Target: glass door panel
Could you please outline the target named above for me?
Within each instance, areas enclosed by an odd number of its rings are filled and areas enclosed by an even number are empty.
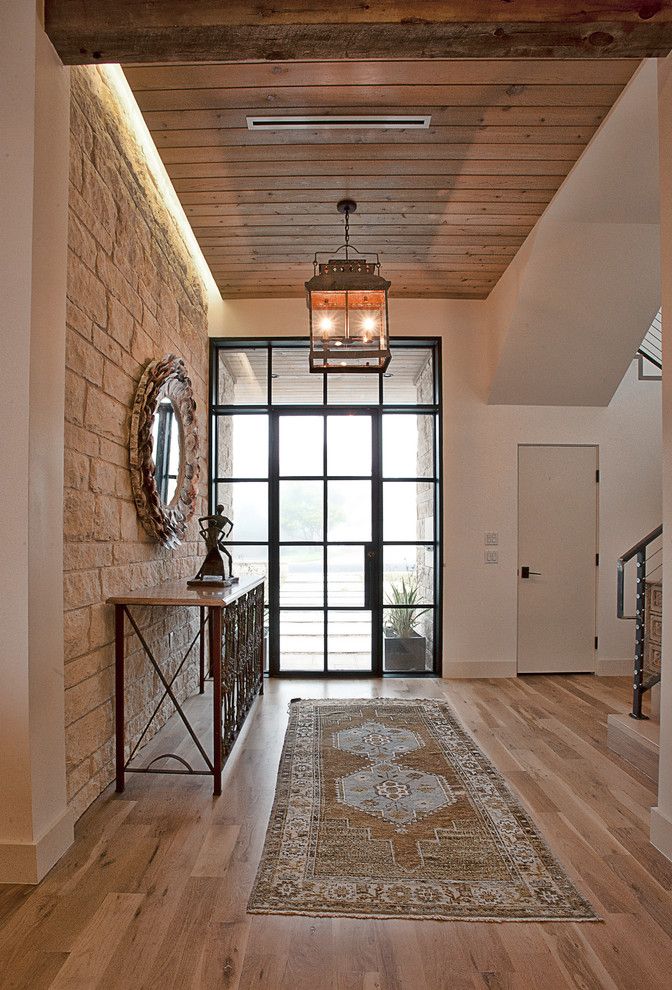
[[[324,471],[324,416],[280,416],[279,421],[279,477],[299,477],[322,476]]]
[[[327,535],[327,670],[340,673],[371,672],[373,666],[371,592],[372,572],[367,554],[370,550],[372,535],[373,418],[370,414],[350,413],[343,415],[327,415]]]
[[[386,607],[383,611],[383,670],[387,673],[424,673],[433,669],[434,609],[426,607]]]
[[[216,490],[217,504],[223,505],[224,513],[235,523],[230,539],[239,542],[252,542],[258,544],[266,541],[268,537],[268,482],[235,482],[219,482]]]
[[[295,672],[320,673],[324,672],[324,612],[320,610],[294,610],[280,610],[279,623],[279,655],[281,672]]]
[[[383,482],[383,537],[386,542],[434,542],[434,483],[427,481],[409,482]]]
[[[434,351],[425,347],[406,347],[395,349],[393,346],[391,361],[383,378],[383,405],[401,405],[410,406],[433,405],[435,402]]]
[[[370,417],[357,415],[349,416],[329,416],[327,420],[327,468],[329,476],[359,476],[370,477],[372,472],[372,425]]]
[[[217,417],[216,426],[216,435],[218,470],[220,478],[232,478],[247,479],[268,477],[268,416],[261,414],[240,414]]]
[[[268,399],[268,353],[265,347],[242,346],[234,349],[219,349],[216,369],[216,385],[215,404],[222,406],[257,405],[265,406]]]
[[[434,416],[429,414],[415,414],[400,413],[383,415],[382,441],[383,449],[383,477],[392,479],[397,478],[430,478],[435,476],[434,462],[435,456],[434,431]]]
[[[340,610],[327,612],[328,670],[342,672],[366,672],[371,670],[371,645],[372,617],[370,611],[363,610],[349,611]]]
[[[364,374],[358,377],[357,383],[353,382],[353,374],[336,374],[332,373],[327,376],[328,400],[329,405],[378,405],[379,401],[380,374]]]
[[[265,580],[264,590],[265,594],[265,605],[269,604],[268,557],[268,545],[253,545],[247,544],[243,545],[229,544],[229,549],[232,555],[234,564],[233,569],[235,575],[242,579],[251,576],[257,577],[262,576]]]
[[[434,545],[405,545],[385,545],[383,552],[383,596],[384,604],[395,604],[400,597],[407,597],[412,594],[414,603],[425,605],[434,603],[435,572],[434,563]]]
[[[307,352],[306,348],[272,348],[272,401],[274,405],[291,405],[302,406],[323,403],[324,387],[323,376],[311,373],[309,369]]]
[[[365,546],[338,546],[330,545],[327,550],[327,590],[328,606],[333,607],[358,607],[363,608],[365,604]]]
[[[278,414],[278,604],[281,611],[280,669],[309,672],[317,670],[345,672],[372,671],[372,613],[369,606],[371,571],[365,552],[372,539],[372,418],[370,414],[300,414],[292,412]]]
[[[324,605],[324,551],[322,546],[284,546],[279,547],[280,579],[280,607],[304,607]]]
[[[324,482],[315,480],[293,480],[289,481],[279,480],[279,541],[295,542],[302,541],[312,542],[323,540],[323,498]]]
[[[371,481],[342,481],[328,481],[328,523],[327,530],[328,540],[334,542],[350,541],[355,542],[369,542],[371,538],[372,519],[371,514]]]

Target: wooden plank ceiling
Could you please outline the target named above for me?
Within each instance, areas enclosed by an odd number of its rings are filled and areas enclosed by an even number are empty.
[[[302,296],[314,252],[342,244],[342,219],[335,210],[337,200],[348,195],[359,203],[351,225],[352,243],[363,252],[378,251],[396,296],[484,298],[496,283],[638,65],[638,60],[390,60],[125,66],[125,72],[224,298]],[[248,130],[246,116],[346,114],[432,114],[427,130]]]

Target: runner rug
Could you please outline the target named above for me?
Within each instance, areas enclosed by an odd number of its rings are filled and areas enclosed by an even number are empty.
[[[276,794],[261,861],[248,909],[252,913],[321,915],[366,918],[503,921],[592,921],[598,918],[549,851],[531,821],[495,769],[463,729],[448,705],[431,700],[362,699],[294,701],[280,764]]]

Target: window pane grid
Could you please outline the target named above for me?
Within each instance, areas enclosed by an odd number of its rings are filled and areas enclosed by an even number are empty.
[[[323,559],[311,593],[293,603],[277,589],[268,615],[272,634],[284,641],[271,648],[271,672],[320,673],[332,670],[342,674],[358,672],[362,630],[368,629],[374,641],[390,638],[383,631],[391,606],[385,602],[383,587],[377,594],[381,600],[373,612],[364,605],[363,573],[354,580],[343,562],[340,570],[349,572],[344,586],[330,569],[330,558],[335,550],[365,553],[371,538],[378,547],[381,576],[385,585],[383,555],[391,548],[407,551],[408,560],[427,558],[432,586],[431,605],[426,592],[422,600],[422,629],[416,638],[427,642],[427,663],[417,669],[395,666],[395,658],[388,662],[385,642],[381,640],[378,655],[383,672],[429,673],[433,668],[433,646],[438,634],[435,617],[440,605],[440,553],[438,527],[440,502],[438,377],[434,343],[419,340],[409,348],[392,341],[397,360],[397,382],[378,374],[375,386],[367,388],[365,403],[352,396],[350,403],[326,374],[303,380],[302,356],[307,361],[307,344],[292,347],[268,342],[253,341],[254,350],[266,353],[267,378],[264,398],[258,388],[251,403],[244,392],[257,384],[244,381],[240,394],[232,403],[216,404],[221,391],[213,395],[211,449],[216,464],[220,420],[227,416],[275,415],[280,421],[297,415],[319,418],[323,437],[305,447],[323,461],[320,470],[316,464],[304,473],[279,472],[271,463],[279,451],[269,448],[265,472],[216,471],[210,487],[213,500],[220,485],[243,492],[251,484],[268,484],[271,531],[226,543],[232,551],[253,548],[286,563],[291,547],[299,553],[318,552]],[[420,436],[416,448],[417,474],[410,459],[415,452],[406,450],[406,462],[395,467],[379,460],[384,452],[373,454],[371,471],[362,452],[354,448],[361,438],[352,433],[352,448],[356,461],[350,464],[344,451],[337,466],[328,456],[329,415],[345,423],[345,417],[365,419],[367,410],[379,441],[386,422],[397,431],[404,420],[426,423],[422,469],[420,461]],[[278,507],[273,508],[280,481],[301,486],[317,482],[321,487],[321,518],[315,523],[320,531],[318,538],[304,539],[293,531],[278,540],[277,519]],[[402,496],[410,503],[410,491],[415,492],[420,532],[411,533],[410,516],[398,534],[398,524],[382,533],[384,492],[395,493],[387,501],[400,515]],[[344,497],[349,488],[352,492],[363,483],[380,485],[379,498]],[[410,379],[419,367],[425,377],[423,401],[413,401]],[[312,646],[310,663],[294,647],[308,629]],[[213,387],[222,362],[215,356],[228,348],[217,341],[213,348]],[[277,384],[279,374],[300,370],[293,383]],[[419,606],[400,602],[392,610],[406,616]],[[237,341],[233,349],[239,354],[250,348],[246,341]],[[366,520],[369,505],[375,527],[371,531]],[[323,638],[323,656],[319,656],[319,638]],[[369,669],[370,656],[366,656],[363,672]],[[330,630],[339,642],[330,641]],[[394,416],[404,417],[394,425]]]

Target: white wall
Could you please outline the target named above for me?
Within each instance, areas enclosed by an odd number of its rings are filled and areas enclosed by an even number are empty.
[[[446,676],[513,675],[516,669],[517,583],[517,448],[519,444],[598,444],[602,477],[600,492],[600,572],[598,597],[599,673],[630,671],[633,650],[633,624],[615,619],[615,562],[619,554],[661,521],[661,494],[660,383],[638,382],[634,362],[609,407],[500,406],[487,404],[493,312],[486,302],[390,299],[390,324],[394,336],[441,336],[443,356],[445,551],[444,600],[444,672]],[[225,336],[304,336],[307,325],[306,303],[301,299],[224,301]],[[484,532],[499,532],[499,565],[484,564]]]
[[[0,240],[1,334],[4,366],[4,423],[0,435],[3,528],[0,571],[0,882],[36,882],[55,862],[73,838],[72,822],[66,806],[65,777],[63,653],[63,441],[65,309],[67,230],[69,78],[40,26],[36,26],[35,5],[21,0],[4,0],[0,13],[0,131],[4,143],[0,163],[0,212],[4,230]]]
[[[669,662],[672,655],[672,376],[668,371],[664,374],[662,403],[663,421],[663,556],[663,634],[662,651],[664,658],[660,688],[660,744],[658,805],[651,811],[651,842],[672,860],[672,667]],[[663,320],[663,361],[668,370],[672,365],[670,315],[672,311],[672,56],[658,62],[660,152],[661,271]]]
[[[493,338],[491,402],[573,406],[608,405],[660,304],[657,83],[655,59],[643,62],[572,169],[516,257],[491,294],[488,304],[501,308]]]
[[[599,508],[599,541],[600,561],[598,592],[598,670],[603,673],[619,672],[618,660],[626,661],[629,670],[633,651],[633,625],[615,618],[615,561],[620,554],[661,521],[660,412],[660,383],[638,382],[634,361],[609,407],[498,406],[486,404],[488,384],[487,367],[488,323],[479,319],[471,328],[452,326],[443,333],[444,401],[444,489],[446,494],[445,543],[445,673],[468,671],[475,662],[486,661],[488,671],[500,668],[503,675],[515,673],[517,605],[517,444],[598,444],[601,476]],[[499,531],[499,566],[483,564],[484,532]]]

